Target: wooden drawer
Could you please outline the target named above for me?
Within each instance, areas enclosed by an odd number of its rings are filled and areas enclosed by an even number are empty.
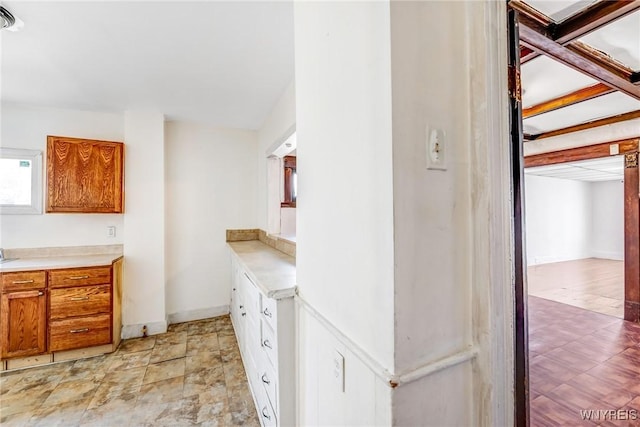
[[[78,316],[85,316],[103,313],[109,313],[111,310],[111,285],[107,284],[106,285],[90,286],[83,286],[70,288],[52,289],[50,292],[50,319],[60,319]]]
[[[71,269],[66,269],[49,271],[49,284],[51,288],[91,285],[107,284],[111,283],[111,266],[106,267],[95,267]]]
[[[26,272],[20,272],[2,273],[1,278],[2,291],[18,291],[36,289],[41,289],[46,287],[46,275],[45,271],[28,271]]]
[[[58,351],[107,344],[111,343],[111,316],[107,314],[77,318],[51,321],[49,326],[50,334],[50,351]]]

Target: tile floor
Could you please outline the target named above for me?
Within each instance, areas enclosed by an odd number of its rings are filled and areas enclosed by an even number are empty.
[[[531,426],[575,426],[579,425],[626,426],[640,426],[640,325],[610,316],[552,301],[530,296],[528,305],[529,313],[529,346]],[[630,411],[616,413],[618,417],[637,416],[636,420],[612,420],[602,416],[594,422],[582,421],[580,410],[597,410]]]
[[[621,318],[624,318],[624,261],[619,261],[593,258],[562,262],[536,265],[528,267],[528,294],[554,301]]]
[[[0,374],[0,425],[7,426],[204,426],[259,425],[258,419],[229,317],[224,316],[200,321],[171,325],[167,333],[150,337],[123,341],[117,351],[108,355]]]

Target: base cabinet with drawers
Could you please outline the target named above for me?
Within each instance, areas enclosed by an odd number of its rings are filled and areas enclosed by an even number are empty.
[[[112,265],[79,268],[0,273],[0,359],[7,363],[6,368],[29,366],[31,362],[37,364],[70,359],[76,354],[80,357],[94,354],[83,349],[93,348],[99,354],[115,350],[120,342],[121,330],[121,290],[122,258],[118,258]]]
[[[247,376],[262,426],[295,426],[295,348],[294,305],[293,296],[274,299],[261,291],[249,274],[236,259],[232,258],[232,279],[231,316]]]

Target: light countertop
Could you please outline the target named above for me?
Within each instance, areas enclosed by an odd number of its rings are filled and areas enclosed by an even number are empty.
[[[30,258],[21,258],[0,264],[0,273],[23,271],[45,270],[69,268],[74,268],[89,267],[111,265],[113,261],[123,256],[119,254],[101,254],[99,255],[83,255],[61,256],[34,257]]]
[[[249,277],[267,297],[277,299],[291,297],[296,294],[296,267],[294,258],[279,251],[257,240],[247,241],[229,242],[228,245],[230,247],[232,256],[236,258],[242,267],[246,270]]]

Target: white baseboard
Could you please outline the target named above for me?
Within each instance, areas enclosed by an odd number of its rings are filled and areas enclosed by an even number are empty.
[[[173,313],[168,315],[168,323],[171,324],[180,323],[210,318],[224,315],[229,314],[229,305],[224,305],[222,306],[212,307],[187,311],[183,312]]]
[[[159,322],[151,322],[138,324],[128,325],[123,325],[121,335],[122,339],[127,339],[139,337],[143,337],[143,326],[147,326],[147,335],[154,335],[163,333],[167,332],[167,326],[168,326],[166,321],[161,321]]]
[[[623,261],[624,259],[624,254],[621,252],[599,251],[593,251],[593,256],[594,258],[605,259]]]

